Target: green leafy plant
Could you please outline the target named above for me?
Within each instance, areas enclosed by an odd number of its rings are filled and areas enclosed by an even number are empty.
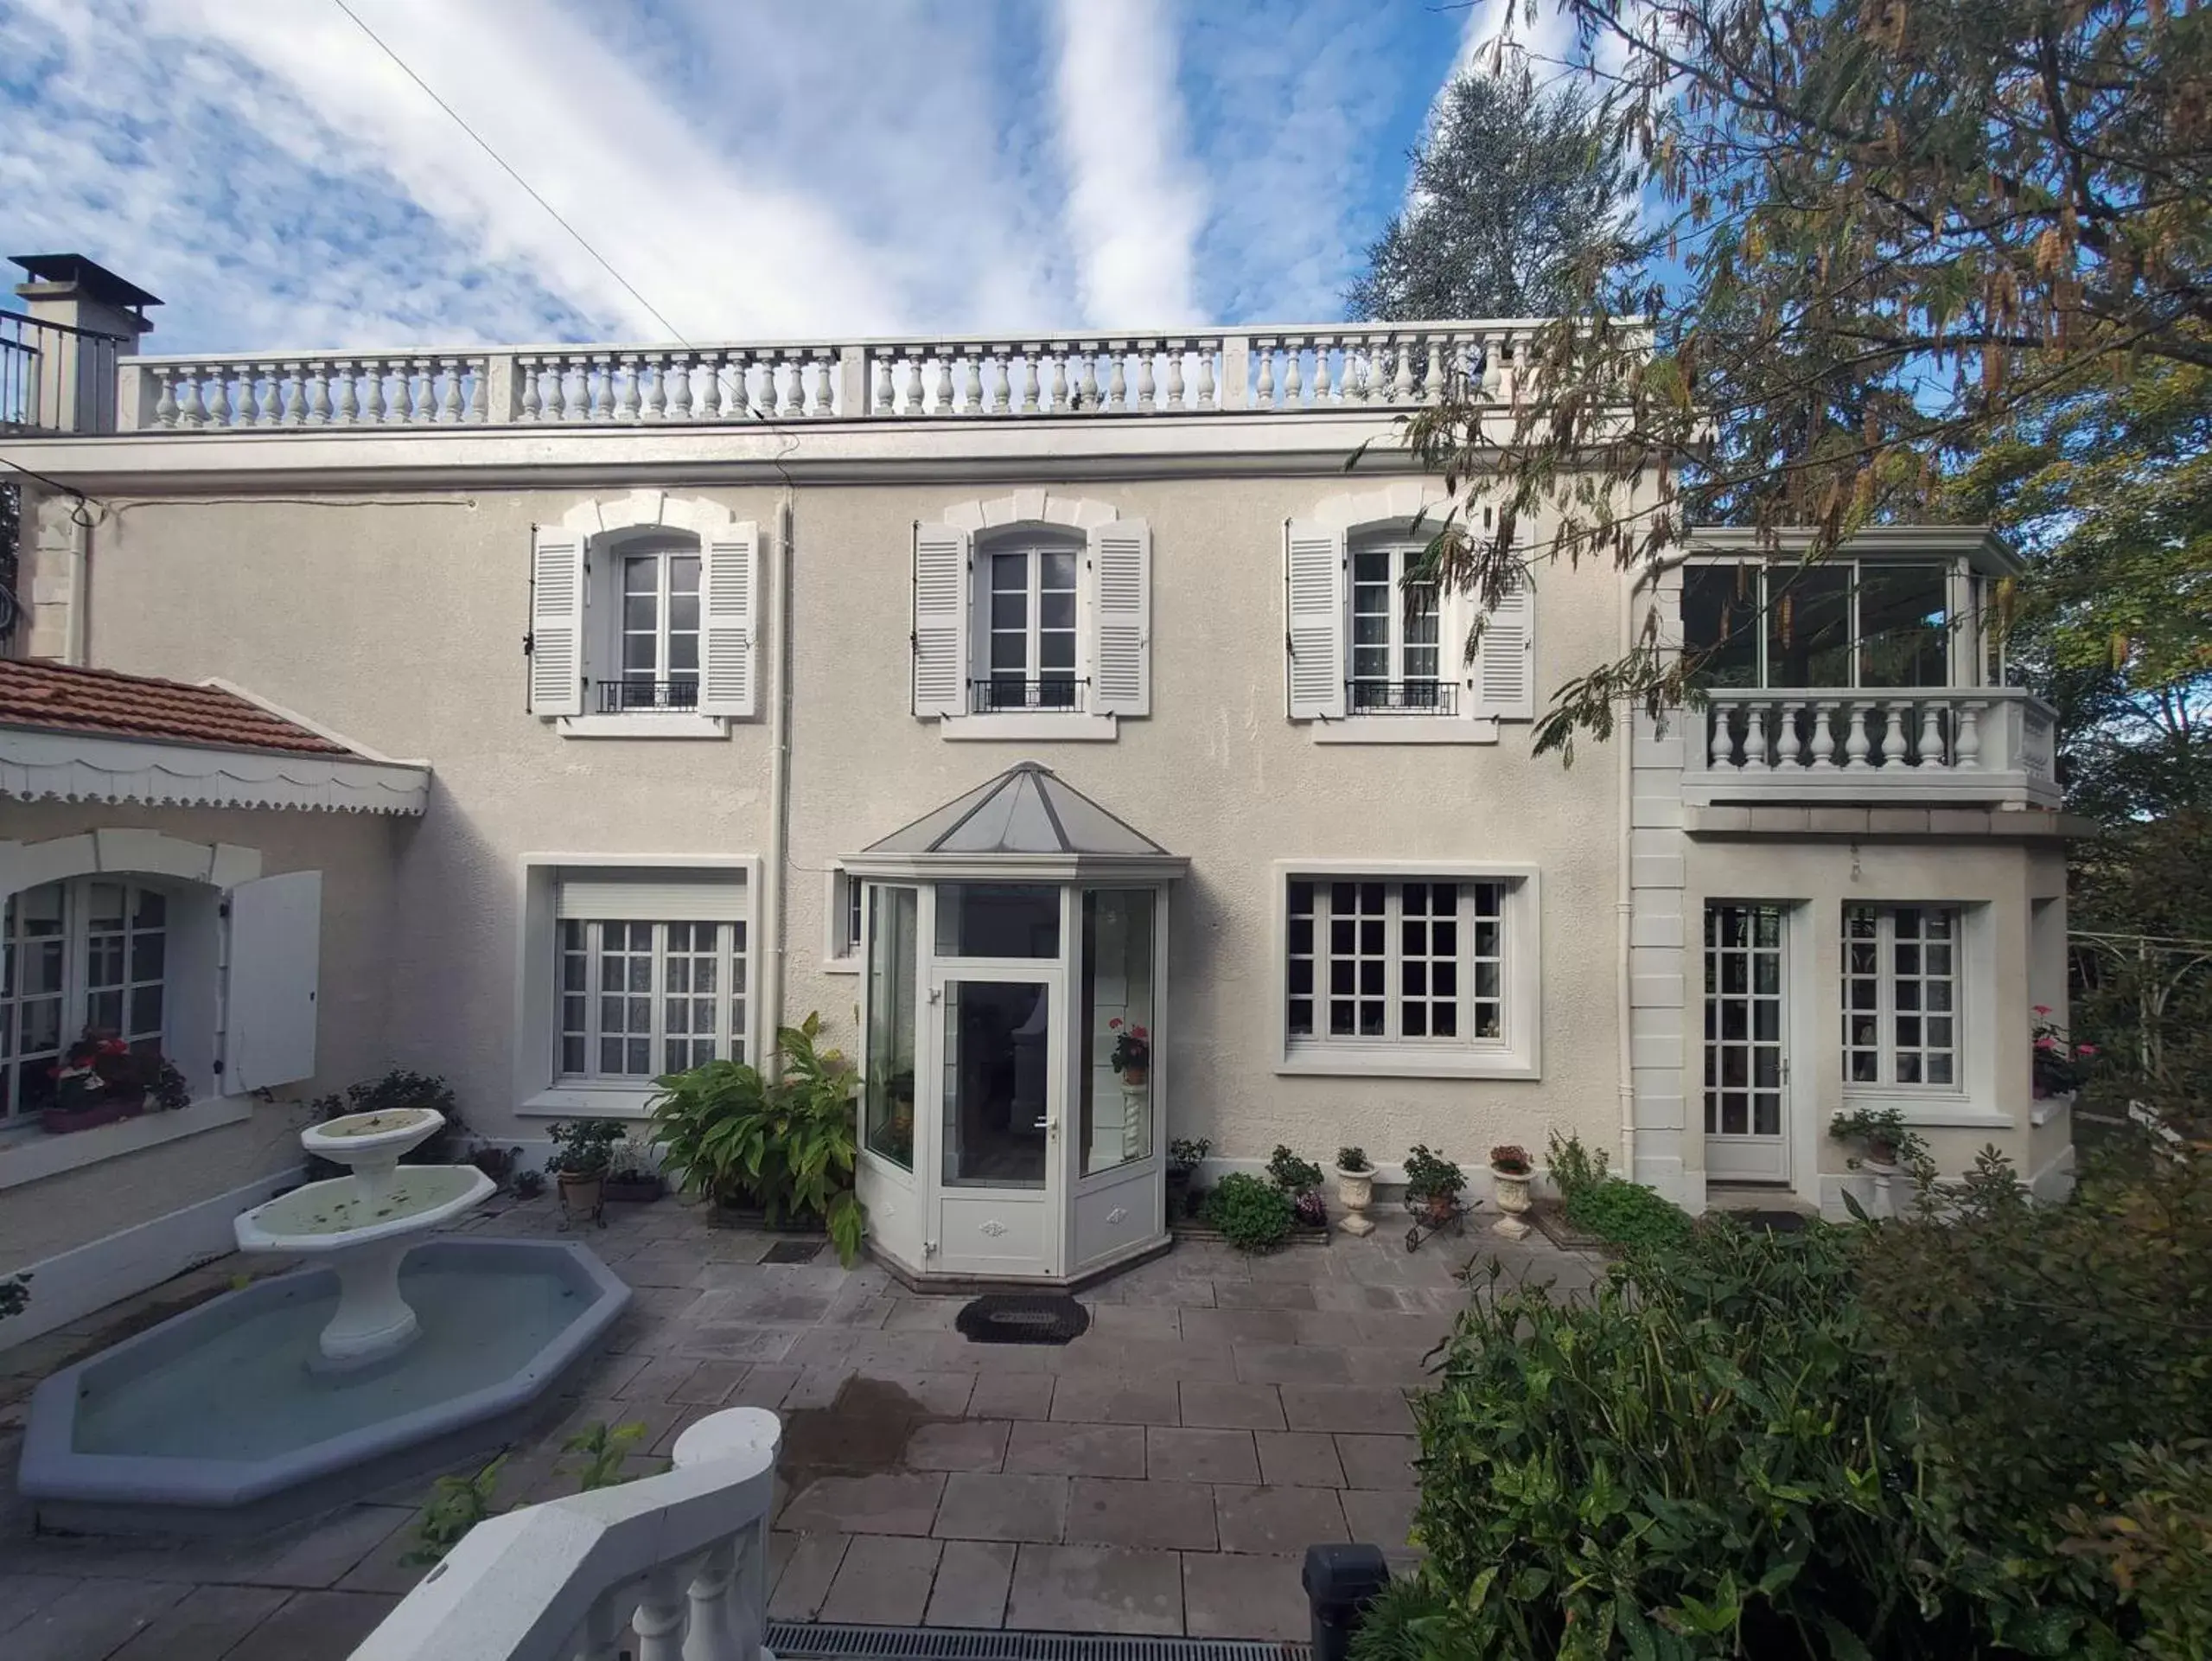
[[[1493,1171],[1507,1175],[1523,1176],[1530,1174],[1533,1167],[1526,1149],[1519,1145],[1498,1145],[1490,1150],[1489,1163]]]
[[[651,1126],[652,1139],[662,1147],[662,1171],[688,1193],[706,1196],[721,1204],[757,1203],[772,1226],[790,1217],[820,1220],[841,1262],[849,1267],[857,1258],[865,1229],[864,1211],[855,1193],[857,1074],[838,1051],[818,1048],[820,1015],[811,1013],[800,1026],[783,1028],[778,1036],[782,1075],[771,1081],[750,1065],[724,1059],[659,1079]]]
[[[563,1442],[563,1453],[576,1456],[573,1463],[564,1460],[557,1468],[561,1474],[573,1475],[577,1479],[579,1492],[590,1492],[632,1479],[623,1473],[623,1463],[637,1444],[645,1439],[648,1428],[642,1421],[630,1421],[612,1427],[598,1421]]]
[[[1213,1145],[1209,1139],[1178,1139],[1169,1141],[1167,1167],[1170,1175],[1187,1178],[1195,1172],[1209,1153]]]
[[[1373,1167],[1363,1148],[1356,1146],[1345,1146],[1337,1150],[1335,1163],[1340,1171],[1352,1174],[1371,1173]]]
[[[615,1149],[623,1142],[627,1130],[622,1121],[603,1119],[555,1121],[547,1132],[556,1151],[547,1160],[546,1170],[553,1175],[581,1178],[604,1177],[611,1171]]]
[[[1837,1141],[1858,1145],[1865,1150],[1865,1160],[1879,1165],[1916,1166],[1927,1160],[1926,1140],[1909,1128],[1901,1109],[1891,1108],[1877,1109],[1861,1108],[1833,1115],[1829,1127],[1829,1136]],[[1860,1162],[1856,1157],[1849,1162],[1855,1169]]]
[[[21,1314],[28,1306],[30,1298],[29,1283],[32,1276],[27,1274],[19,1274],[0,1279],[0,1320]]]
[[[1422,1144],[1416,1144],[1408,1151],[1404,1166],[1406,1178],[1406,1198],[1409,1204],[1434,1206],[1456,1203],[1465,1185],[1465,1178],[1459,1166]]]
[[[1578,1190],[1565,1204],[1566,1217],[1578,1228],[1623,1249],[1643,1249],[1678,1245],[1688,1237],[1696,1223],[1688,1213],[1647,1186],[1610,1176],[1592,1187]]]
[[[1556,1129],[1548,1134],[1547,1166],[1550,1178],[1565,1201],[1571,1202],[1577,1194],[1594,1188],[1608,1179],[1609,1156],[1602,1149],[1594,1153],[1585,1148],[1577,1134],[1570,1134],[1563,1138]]]
[[[1278,1190],[1293,1198],[1320,1188],[1324,1179],[1323,1173],[1318,1166],[1302,1159],[1285,1145],[1277,1145],[1266,1167],[1270,1177]]]
[[[515,1171],[509,1180],[512,1191],[518,1198],[526,1200],[533,1199],[545,1191],[545,1177],[542,1172],[529,1168],[522,1168]]]
[[[430,1502],[424,1506],[415,1527],[415,1545],[402,1560],[411,1565],[434,1564],[442,1561],[469,1530],[498,1512],[497,1491],[508,1457],[502,1453],[471,1474],[438,1477]]]
[[[1233,1247],[1248,1253],[1265,1253],[1278,1248],[1291,1234],[1295,1215],[1291,1199],[1278,1189],[1246,1172],[1227,1175],[1208,1197],[1203,1213],[1205,1223],[1221,1231]]]

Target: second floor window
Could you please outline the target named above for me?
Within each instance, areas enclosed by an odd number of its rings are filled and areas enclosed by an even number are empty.
[[[1853,688],[1941,687],[1954,684],[1951,670],[1953,568],[1944,564],[1839,559],[1812,566],[1737,562],[1691,565],[1684,572],[1682,620],[1685,649],[1701,657],[1705,685],[1725,688]]]
[[[628,547],[620,554],[620,708],[695,708],[698,699],[700,616],[700,559],[696,542],[687,540],[653,547]]]
[[[988,610],[981,629],[987,640],[987,674],[978,681],[979,710],[1074,710],[1081,706],[1077,671],[1079,555],[1075,547],[1039,546],[994,549],[987,553],[988,590],[982,597]]]
[[[1349,712],[1439,710],[1454,689],[1440,679],[1440,619],[1437,591],[1433,585],[1406,585],[1407,566],[1418,561],[1421,550],[1412,546],[1355,547],[1351,554],[1350,672],[1347,689]]]

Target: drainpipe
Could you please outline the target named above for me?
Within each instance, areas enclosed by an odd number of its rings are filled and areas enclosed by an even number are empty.
[[[769,704],[771,820],[762,885],[760,929],[768,943],[757,1003],[759,1040],[755,1045],[756,1061],[765,1070],[778,1066],[773,1051],[782,1024],[787,958],[785,917],[786,872],[788,854],[791,694],[791,597],[795,505],[787,485],[778,508],[775,539],[768,577],[772,606]]]
[[[1616,896],[1616,1040],[1618,1085],[1620,1175],[1633,1180],[1635,1147],[1635,1097],[1631,1030],[1633,887],[1632,872],[1635,709],[1628,710],[1627,731],[1620,747],[1618,804],[1618,880]],[[1635,598],[1639,589],[1682,564],[1688,555],[1686,550],[1661,556],[1648,567],[1629,573],[1623,585],[1621,614],[1621,655],[1625,657],[1634,647]]]

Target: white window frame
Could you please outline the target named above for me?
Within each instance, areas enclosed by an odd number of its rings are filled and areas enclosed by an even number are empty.
[[[99,993],[119,993],[123,1018],[120,1035],[133,1047],[150,1042],[166,1059],[170,1052],[170,1032],[176,1006],[177,941],[175,927],[178,896],[169,885],[127,872],[72,876],[15,891],[0,902],[0,949],[11,959],[3,984],[13,989],[0,998],[0,1036],[9,1056],[0,1076],[0,1129],[27,1122],[16,1099],[16,1074],[20,1031],[22,899],[41,887],[58,887],[61,895],[59,1048],[36,1057],[51,1066],[87,1026],[93,989],[89,984],[92,955],[90,891],[97,884],[124,888],[123,981],[119,986],[98,987]],[[132,978],[132,947],[137,938],[156,932],[163,939],[163,973],[158,981]],[[161,987],[162,1023],[151,1030],[133,1029],[129,1021],[133,991],[157,983]],[[132,929],[130,922],[139,891],[158,894],[163,901],[163,922],[159,930]]]
[[[1090,701],[1086,638],[1091,620],[1091,606],[1083,570],[1089,549],[1081,534],[1054,535],[1039,529],[976,539],[969,680],[966,690],[970,714],[1030,715],[1056,718],[1080,717],[1088,713]],[[1026,683],[1067,679],[1072,685],[1068,704],[1018,705],[1007,709],[979,710],[973,705],[978,687],[1004,676],[1016,679],[1016,671],[994,670],[991,661],[998,636],[994,604],[998,560],[1021,558],[1025,565],[1023,635],[1024,662],[1017,677]],[[1044,558],[1055,553],[1071,559],[1074,583],[1068,591],[1074,598],[1074,619],[1067,632],[1074,651],[1064,674],[1056,668],[1049,674],[1042,667],[1043,627],[1042,608]]]
[[[1348,540],[1345,583],[1344,660],[1347,720],[1376,717],[1446,718],[1458,712],[1457,700],[1467,693],[1462,674],[1446,673],[1444,597],[1435,585],[1427,585],[1431,604],[1429,614],[1437,638],[1414,648],[1435,652],[1435,668],[1428,676],[1408,675],[1405,575],[1407,565],[1425,553],[1425,543],[1378,536],[1354,537]],[[1357,638],[1360,589],[1359,572],[1361,556],[1383,556],[1387,563],[1387,636],[1384,647],[1386,662],[1382,684],[1402,687],[1415,679],[1433,682],[1440,695],[1433,706],[1365,706],[1354,698],[1353,688],[1376,681],[1357,674],[1356,656],[1361,647]]]
[[[685,1070],[669,1061],[666,1022],[670,1001],[678,996],[696,1001],[700,993],[670,990],[671,930],[704,927],[715,930],[711,953],[698,953],[695,942],[684,955],[711,955],[716,966],[711,1032],[673,1035],[689,1042],[711,1040],[714,1059],[749,1060],[753,991],[746,970],[749,949],[749,924],[743,921],[706,922],[591,917],[556,920],[556,994],[564,1004],[571,996],[582,999],[583,1025],[571,1028],[563,1015],[556,1015],[555,1031],[564,1051],[571,1036],[582,1039],[584,1067],[572,1071],[564,1057],[557,1065],[554,1085],[564,1089],[639,1088],[666,1072]],[[647,1005],[647,1068],[643,1073],[608,1072],[600,1063],[604,997],[642,998]],[[609,993],[600,980],[606,962],[605,930],[616,925],[648,930],[649,988],[642,994],[627,989]],[[581,992],[571,992],[566,981],[568,960],[581,956],[584,983]],[[638,1036],[626,1032],[617,1040]]]
[[[860,910],[864,886],[864,881],[848,872],[841,864],[832,863],[825,874],[825,928],[823,970],[836,974],[857,974],[862,968]]]
[[[628,573],[633,561],[649,559],[654,561],[654,661],[649,678],[657,685],[688,680],[692,688],[691,701],[633,706],[625,699],[620,710],[589,712],[645,716],[694,715],[701,674],[702,620],[698,615],[705,550],[700,538],[689,532],[653,531],[626,534],[610,540],[602,558],[605,567],[606,623],[602,637],[593,643],[603,651],[587,654],[587,673],[594,687],[629,683],[633,673],[627,665],[628,646],[634,631],[628,627]],[[694,609],[692,665],[687,672],[673,668],[673,561],[690,559],[694,565],[692,596]],[[590,673],[604,664],[605,674]]]
[[[1903,901],[1845,901],[1839,916],[1838,997],[1839,1015],[1838,1065],[1845,1096],[1962,1099],[1969,1094],[1967,1080],[1970,1062],[1965,1008],[1967,1000],[1969,908],[1955,903]],[[1898,975],[1895,968],[1897,914],[1902,911],[1941,912],[1949,918],[1950,973],[1947,976],[1951,1009],[1935,1014],[1953,1023],[1949,1045],[1934,1046],[1926,1042],[1926,968],[1913,978],[1922,987],[1919,1011],[1900,1011],[1897,1006]],[[1852,1056],[1871,1047],[1851,1044],[1851,982],[1866,977],[1852,974],[1851,914],[1860,910],[1875,914],[1875,1043],[1870,1049],[1877,1059],[1877,1078],[1869,1081],[1852,1077]],[[1898,1080],[1897,1057],[1909,1051],[1922,1057],[1947,1050],[1952,1078],[1947,1083]],[[1901,1014],[1922,1020],[1922,1043],[1901,1048],[1896,1040],[1896,1022]]]
[[[1699,557],[1685,563],[1685,583],[1690,570],[1750,568],[1758,573],[1756,633],[1758,680],[1756,687],[1731,690],[1836,692],[1863,691],[1893,693],[1942,689],[1867,686],[1864,679],[1865,640],[1860,610],[1863,573],[1870,570],[1902,567],[1940,567],[1945,572],[1947,632],[1945,688],[1966,688],[1987,682],[1980,620],[1984,584],[1996,581],[1976,572],[1967,558],[1941,554],[1902,554],[1892,557],[1858,555],[1831,557],[1814,569],[1848,571],[1849,629],[1852,643],[1850,683],[1845,687],[1810,688],[1779,687],[1772,684],[1767,582],[1778,572],[1787,577],[1800,569],[1793,561],[1734,557]],[[1686,643],[1686,623],[1678,616],[1677,628]]]
[[[1272,940],[1278,1075],[1370,1076],[1536,1079],[1541,1076],[1541,914],[1539,872],[1535,866],[1498,862],[1312,859],[1277,862],[1273,868]],[[1315,1034],[1293,1036],[1290,1025],[1290,898],[1292,882],[1330,883],[1361,879],[1391,884],[1385,929],[1385,983],[1389,1033],[1396,1032],[1400,1017],[1400,908],[1404,884],[1440,882],[1461,885],[1457,952],[1463,1011],[1471,996],[1474,931],[1468,924],[1473,885],[1487,882],[1501,885],[1501,1032],[1494,1039],[1463,1032],[1450,1039],[1392,1036],[1333,1038],[1326,1033],[1326,952],[1316,940]]]

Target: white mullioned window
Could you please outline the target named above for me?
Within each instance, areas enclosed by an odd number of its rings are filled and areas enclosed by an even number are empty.
[[[1842,1064],[1845,1085],[1953,1090],[1961,1088],[1958,1025],[1960,914],[1957,908],[1929,905],[1846,905],[1844,910],[1842,981]]]
[[[52,1070],[70,1043],[85,1029],[120,1038],[142,1054],[162,1054],[168,1016],[169,900],[161,888],[119,878],[99,877],[44,884],[9,896],[0,914],[0,1121],[51,1105],[55,1093]]]
[[[1503,1049],[1508,1039],[1509,881],[1493,878],[1418,879],[1292,875],[1287,885],[1284,1029],[1291,1053],[1338,1045],[1355,1049],[1382,1044],[1444,1049]]]
[[[644,1081],[718,1059],[744,1059],[748,1053],[747,924],[743,921],[671,921],[565,917],[558,921],[559,1073],[563,1082]]]
[[[1080,551],[1076,546],[1046,544],[1016,547],[996,546],[986,548],[981,559],[987,581],[981,587],[984,674],[978,680],[979,710],[1080,710],[1083,704],[1077,674]]]
[[[1419,560],[1424,549],[1418,544],[1376,545],[1355,545],[1350,555],[1348,709],[1349,712],[1386,711],[1448,712],[1456,684],[1441,677],[1440,606],[1435,585],[1404,585],[1407,569]]]
[[[686,538],[625,543],[617,553],[619,589],[619,677],[615,685],[618,709],[690,709],[698,705],[700,657],[700,550],[696,538]]]

